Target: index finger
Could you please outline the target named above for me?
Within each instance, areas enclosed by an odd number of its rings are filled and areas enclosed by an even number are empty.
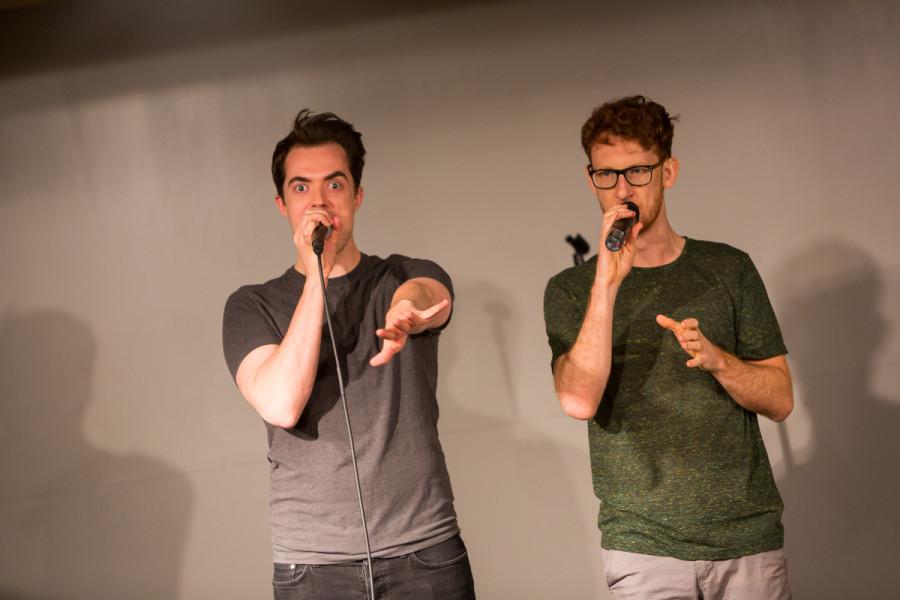
[[[407,335],[407,332],[401,330],[395,327],[389,327],[387,328],[380,328],[375,331],[376,336],[382,339],[398,340],[402,338]]]
[[[313,233],[313,232],[319,224],[323,225],[326,227],[334,227],[334,222],[330,215],[323,210],[313,209],[305,212],[303,217],[304,221],[303,228],[303,232],[304,238],[310,239]]]
[[[603,214],[602,230],[607,230],[612,227],[613,223],[621,219],[627,218],[635,215],[635,213],[623,203],[612,207]]]
[[[613,206],[609,209],[608,213],[613,213],[615,221],[616,220],[636,215],[635,211],[628,207],[628,206],[624,201]]]
[[[680,333],[682,329],[682,325],[670,318],[662,314],[658,314],[656,317],[656,322],[662,327],[675,333]]]

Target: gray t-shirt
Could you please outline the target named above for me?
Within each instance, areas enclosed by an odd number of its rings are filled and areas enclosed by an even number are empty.
[[[355,443],[372,551],[374,557],[391,557],[410,553],[448,539],[459,533],[448,474],[437,431],[437,357],[439,330],[430,330],[410,337],[405,348],[385,366],[371,367],[368,362],[382,347],[374,331],[383,325],[394,291],[406,280],[417,277],[435,278],[452,292],[452,283],[446,272],[433,262],[392,255],[386,259],[363,255],[359,264],[347,275],[329,279],[327,293],[342,368]],[[289,430],[267,424],[272,538],[275,562],[324,564],[363,559],[365,551],[346,428],[328,329],[324,324],[315,387],[298,424]],[[223,324],[223,343],[226,361],[233,377],[245,355],[261,345],[281,343],[297,305],[306,277],[290,267],[283,275],[260,285],[241,286],[226,302]]]

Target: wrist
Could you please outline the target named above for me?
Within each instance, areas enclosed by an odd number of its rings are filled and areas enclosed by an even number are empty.
[[[392,304],[391,309],[400,307],[405,303],[409,308],[416,309],[417,307],[413,301],[409,298],[404,297],[396,300]]]
[[[302,296],[321,296],[321,283],[319,279],[319,274],[317,269],[314,271],[306,273],[306,277],[302,291]],[[325,281],[326,288],[328,284],[328,280],[326,276]]]
[[[718,374],[726,371],[733,366],[733,361],[738,360],[738,359],[726,351],[711,343],[713,358],[712,365],[707,370],[713,374]]]

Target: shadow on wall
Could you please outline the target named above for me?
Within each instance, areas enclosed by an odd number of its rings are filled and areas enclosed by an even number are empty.
[[[824,241],[789,260],[778,281],[784,290],[790,292],[780,317],[791,354],[797,389],[811,421],[813,441],[809,460],[801,463],[787,455],[785,480],[779,484],[786,505],[785,518],[786,540],[792,585],[797,598],[894,598],[900,586],[900,572],[897,568],[900,551],[896,533],[900,517],[900,482],[895,461],[900,454],[900,408],[896,398],[877,397],[871,390],[870,377],[884,339],[890,334],[888,318],[879,313],[879,299],[883,287],[877,264],[859,249],[840,241]]]
[[[0,318],[0,375],[3,396],[0,405],[0,553],[0,597],[10,600],[65,599],[176,598],[187,525],[190,517],[192,497],[188,481],[169,465],[145,456],[112,454],[96,447],[84,438],[82,422],[91,398],[91,379],[96,356],[96,342],[85,324],[63,312],[7,313]]]
[[[590,474],[587,454],[552,437],[552,428],[542,428],[544,421],[522,421],[518,415],[514,364],[523,326],[539,326],[540,321],[524,320],[517,314],[513,297],[501,288],[485,281],[458,286],[453,321],[441,341],[441,438],[446,452],[464,539],[469,547],[478,594],[487,598],[513,598],[522,599],[605,597],[602,590],[593,589],[600,567],[599,536],[592,513],[585,514],[577,496],[590,493],[590,487],[578,491],[572,482],[573,470],[588,483]],[[597,546],[596,556],[590,553],[591,546]],[[556,402],[551,392],[546,402]],[[553,426],[559,421],[551,420],[546,424]]]

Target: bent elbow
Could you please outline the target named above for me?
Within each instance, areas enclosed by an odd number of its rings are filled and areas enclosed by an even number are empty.
[[[781,412],[770,414],[770,419],[774,422],[779,423],[783,422],[789,415],[789,411],[785,412]]]
[[[792,413],[794,406],[792,395],[780,406],[776,409],[770,417],[774,422],[783,422]]]
[[[263,417],[265,421],[274,426],[284,429],[291,429],[296,425],[299,420],[300,415],[299,412],[293,411],[281,411],[272,414],[268,414]]]
[[[273,426],[285,429],[290,429],[296,426],[301,417],[308,399],[308,394],[301,393],[298,397],[287,393],[266,394],[258,389],[255,395],[249,398],[251,404],[257,411],[264,421]]]
[[[294,427],[299,420],[302,413],[302,408],[293,402],[284,399],[279,402],[274,402],[265,406],[257,406],[257,411],[264,420],[271,425],[277,427],[284,429],[290,429]]]
[[[571,394],[559,394],[559,399],[563,410],[567,416],[580,420],[588,420],[593,418],[597,411],[598,405],[590,400]]]

